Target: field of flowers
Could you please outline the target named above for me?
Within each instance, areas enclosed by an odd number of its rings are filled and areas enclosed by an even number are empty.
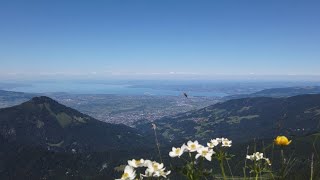
[[[171,159],[170,168],[166,168],[160,157],[160,162],[141,159],[137,160],[135,159],[129,160],[121,177],[115,180],[156,179],[184,179],[188,180],[231,179],[253,180],[264,179],[291,179],[295,176],[289,176],[292,171],[294,166],[296,166],[298,162],[295,157],[287,155],[285,151],[292,141],[285,136],[277,136],[272,143],[271,154],[273,160],[275,147],[279,148],[278,155],[275,155],[278,159],[277,164],[273,169],[273,161],[263,153],[264,149],[257,151],[255,146],[254,152],[249,153],[249,147],[246,154],[243,155],[244,163],[241,176],[237,176],[232,173],[230,161],[235,156],[229,153],[228,150],[232,145],[232,141],[227,138],[218,138],[212,139],[205,145],[200,144],[198,141],[189,141],[179,147],[172,147],[172,148],[168,155]],[[317,169],[319,163],[315,159],[315,154],[312,154],[312,158],[310,162],[310,174],[308,179],[313,180],[318,178],[319,169]],[[306,179],[297,176],[295,179]]]

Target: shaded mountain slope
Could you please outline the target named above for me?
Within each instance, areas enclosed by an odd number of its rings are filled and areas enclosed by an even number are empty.
[[[62,105],[47,97],[37,97],[20,105],[8,108],[0,109],[0,135],[10,142],[17,142],[17,143],[44,147],[50,150],[61,151],[71,151],[71,150],[79,152],[86,151],[99,151],[117,149],[123,149],[129,146],[134,148],[143,145],[147,140],[134,129],[123,125],[116,125],[102,122],[92,118],[66,106]]]
[[[130,152],[128,149],[112,151],[94,152],[73,153],[71,152],[55,152],[30,145],[22,145],[15,142],[10,142],[10,143],[0,136],[0,179],[3,180],[40,179],[57,180],[67,179],[84,180],[97,180],[114,179],[120,175],[113,168],[122,164],[126,164],[127,160],[136,157],[146,157],[150,158],[156,153],[145,146],[142,150],[136,151],[130,148]]]

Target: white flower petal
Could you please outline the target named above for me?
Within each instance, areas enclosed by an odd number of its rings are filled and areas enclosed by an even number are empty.
[[[198,154],[194,157],[197,159],[202,155]]]

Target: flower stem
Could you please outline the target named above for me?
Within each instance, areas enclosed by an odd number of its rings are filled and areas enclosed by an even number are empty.
[[[153,127],[155,138],[157,148],[159,157],[161,163],[163,163],[161,155],[160,146],[160,145],[157,135],[156,129],[156,125],[154,124],[153,123]]]
[[[203,175],[203,159],[205,158],[201,157],[199,163],[199,170],[202,175]]]
[[[226,180],[226,177],[224,168],[223,159],[221,159],[219,165],[220,163],[221,172],[223,176],[223,179]]]
[[[247,179],[246,174],[247,163],[247,159],[245,159],[244,169],[243,167],[244,180],[246,180]],[[246,155],[248,155],[249,150],[249,146],[248,144],[247,149]]]
[[[255,180],[258,180],[259,174],[260,173],[256,173]]]
[[[285,164],[284,152],[282,148],[281,150],[281,178],[284,179]]]
[[[311,171],[310,180],[313,180],[313,165],[314,161],[313,163],[314,153],[312,153],[311,162]]]

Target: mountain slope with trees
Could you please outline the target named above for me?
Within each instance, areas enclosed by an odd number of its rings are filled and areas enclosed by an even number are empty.
[[[154,122],[157,125],[158,133],[164,142],[171,142],[192,139],[208,139],[214,137],[227,137],[234,140],[234,142],[245,142],[252,139],[267,138],[272,138],[280,134],[295,136],[303,135],[318,131],[320,123],[320,94],[313,95],[302,95],[286,98],[271,98],[267,97],[247,98],[231,100],[213,105],[202,109],[177,115],[178,116],[164,118]],[[139,123],[137,128],[146,133],[152,133],[147,127],[151,125],[148,123]]]

